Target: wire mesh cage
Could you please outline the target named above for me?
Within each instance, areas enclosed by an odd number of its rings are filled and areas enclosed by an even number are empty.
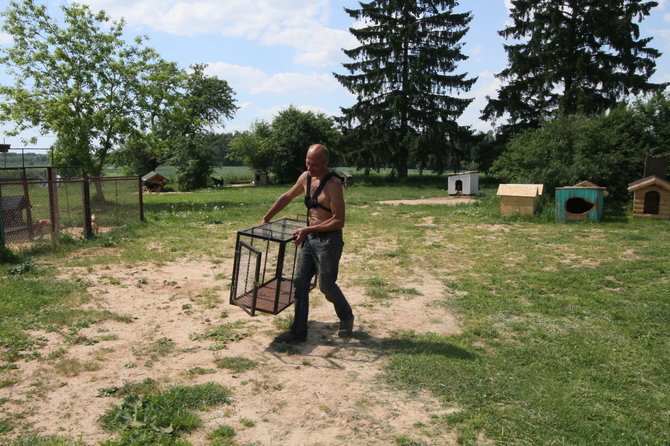
[[[138,177],[105,177],[99,178],[61,177],[61,173],[70,173],[76,168],[34,167],[25,167],[0,168],[0,246],[14,245],[20,247],[40,240],[52,238],[57,235],[67,235],[73,237],[89,236],[138,220],[143,220],[143,202],[141,192],[141,184]]]
[[[237,237],[230,298],[230,303],[239,306],[253,316],[258,311],[276,315],[291,305],[294,300],[294,290],[293,281],[297,258],[297,246],[291,243],[295,238],[293,231],[306,225],[304,221],[290,218],[283,218],[279,220],[238,231]]]

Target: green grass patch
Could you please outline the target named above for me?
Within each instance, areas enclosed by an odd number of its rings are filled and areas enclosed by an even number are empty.
[[[649,225],[643,237],[632,235],[628,225],[589,225],[553,225],[547,228],[532,222],[516,223],[514,231],[463,240],[463,247],[486,244],[486,249],[468,249],[476,266],[459,274],[459,280],[446,282],[448,294],[445,303],[461,317],[463,334],[449,337],[409,333],[388,342],[390,360],[386,374],[390,381],[421,389],[429,388],[448,405],[464,409],[445,417],[446,424],[457,429],[461,444],[475,444],[481,434],[495,442],[510,444],[668,444],[667,416],[660,416],[670,404],[670,343],[667,336],[670,317],[670,262],[667,256],[670,239],[667,231],[653,230],[656,225]]]
[[[194,386],[177,386],[162,392],[140,395],[133,393],[125,397],[119,405],[106,412],[101,418],[100,422],[104,429],[119,433],[119,438],[102,443],[108,445],[171,445],[186,444],[179,437],[194,430],[202,425],[202,421],[196,411],[201,411],[229,403],[229,391],[225,387],[211,383]]]
[[[236,433],[233,427],[226,425],[224,425],[219,427],[210,433],[207,437],[210,446],[234,446],[237,444],[234,439]]]
[[[242,357],[221,357],[215,359],[215,363],[218,368],[227,369],[234,373],[241,373],[250,370],[254,369],[258,366],[258,362]]]
[[[246,326],[246,321],[235,321],[237,322],[228,323],[219,325],[212,329],[200,334],[191,333],[188,338],[194,341],[203,340],[210,340],[216,342],[212,349],[217,350],[224,348],[229,343],[241,340],[247,337],[251,334],[249,330]]]
[[[76,358],[63,358],[54,365],[56,372],[67,377],[73,377],[78,375],[83,372],[95,371],[100,369],[100,364],[94,361],[81,361]]]

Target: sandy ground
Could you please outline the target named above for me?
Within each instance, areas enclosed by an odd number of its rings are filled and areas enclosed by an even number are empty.
[[[92,345],[67,344],[61,334],[46,332],[30,333],[41,340],[40,353],[44,358],[62,348],[68,350],[64,357],[99,365],[99,370],[79,372],[76,376],[66,376],[55,368],[56,360],[20,361],[19,369],[10,373],[19,382],[0,389],[0,398],[8,398],[3,407],[5,412],[23,415],[22,424],[40,435],[58,435],[93,444],[114,436],[100,427],[98,419],[106,410],[120,402],[119,398],[97,396],[100,389],[154,378],[164,388],[177,384],[190,385],[206,382],[220,383],[232,391],[232,403],[201,414],[205,425],[186,439],[195,445],[207,444],[206,434],[222,425],[231,425],[237,432],[236,441],[240,444],[283,445],[393,445],[396,437],[405,436],[428,445],[455,445],[455,437],[431,423],[431,418],[456,410],[446,408],[427,392],[412,393],[394,388],[379,378],[387,360],[381,343],[398,331],[411,330],[444,334],[459,333],[458,323],[453,316],[434,303],[443,298],[444,290],[440,281],[426,274],[401,286],[416,288],[423,295],[397,298],[385,305],[373,300],[356,287],[343,287],[356,315],[355,337],[347,340],[336,337],[337,323],[333,309],[317,290],[313,294],[308,341],[291,352],[278,350],[270,341],[281,332],[272,321],[288,317],[292,308],[277,316],[249,316],[240,308],[228,304],[228,288],[232,266],[231,260],[215,264],[208,261],[167,264],[62,269],[63,278],[88,280],[91,300],[86,307],[132,316],[132,322],[103,321],[83,329],[79,333],[91,339],[106,339]],[[192,334],[201,334],[219,325],[242,320],[248,336],[217,351],[207,349],[215,343],[208,340],[192,340]],[[215,359],[225,357],[244,357],[258,362],[258,368],[239,373],[215,367]],[[150,362],[147,347],[161,338],[168,338],[175,342],[175,350]],[[197,367],[208,370],[208,374],[194,376],[187,372]],[[215,303],[202,296],[219,296]]]
[[[476,198],[469,196],[447,196],[445,197],[434,197],[422,199],[404,200],[388,200],[378,202],[381,204],[400,205],[398,204],[414,205],[425,204],[448,205],[465,204],[475,202]]]

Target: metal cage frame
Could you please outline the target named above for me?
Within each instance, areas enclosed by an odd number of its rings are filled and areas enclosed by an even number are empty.
[[[291,218],[283,218],[272,222],[237,231],[234,263],[230,296],[230,304],[239,306],[252,316],[258,311],[275,315],[292,305],[294,301],[294,285],[293,281],[298,255],[298,247],[292,243],[295,239],[293,232],[306,225],[305,221]],[[310,288],[314,288],[316,284],[315,279]]]

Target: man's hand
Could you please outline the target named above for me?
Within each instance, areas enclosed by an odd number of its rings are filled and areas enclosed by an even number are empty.
[[[297,245],[301,245],[305,240],[307,236],[308,233],[310,232],[309,227],[304,227],[299,229],[298,229],[293,233],[296,237],[293,242],[293,243]]]

